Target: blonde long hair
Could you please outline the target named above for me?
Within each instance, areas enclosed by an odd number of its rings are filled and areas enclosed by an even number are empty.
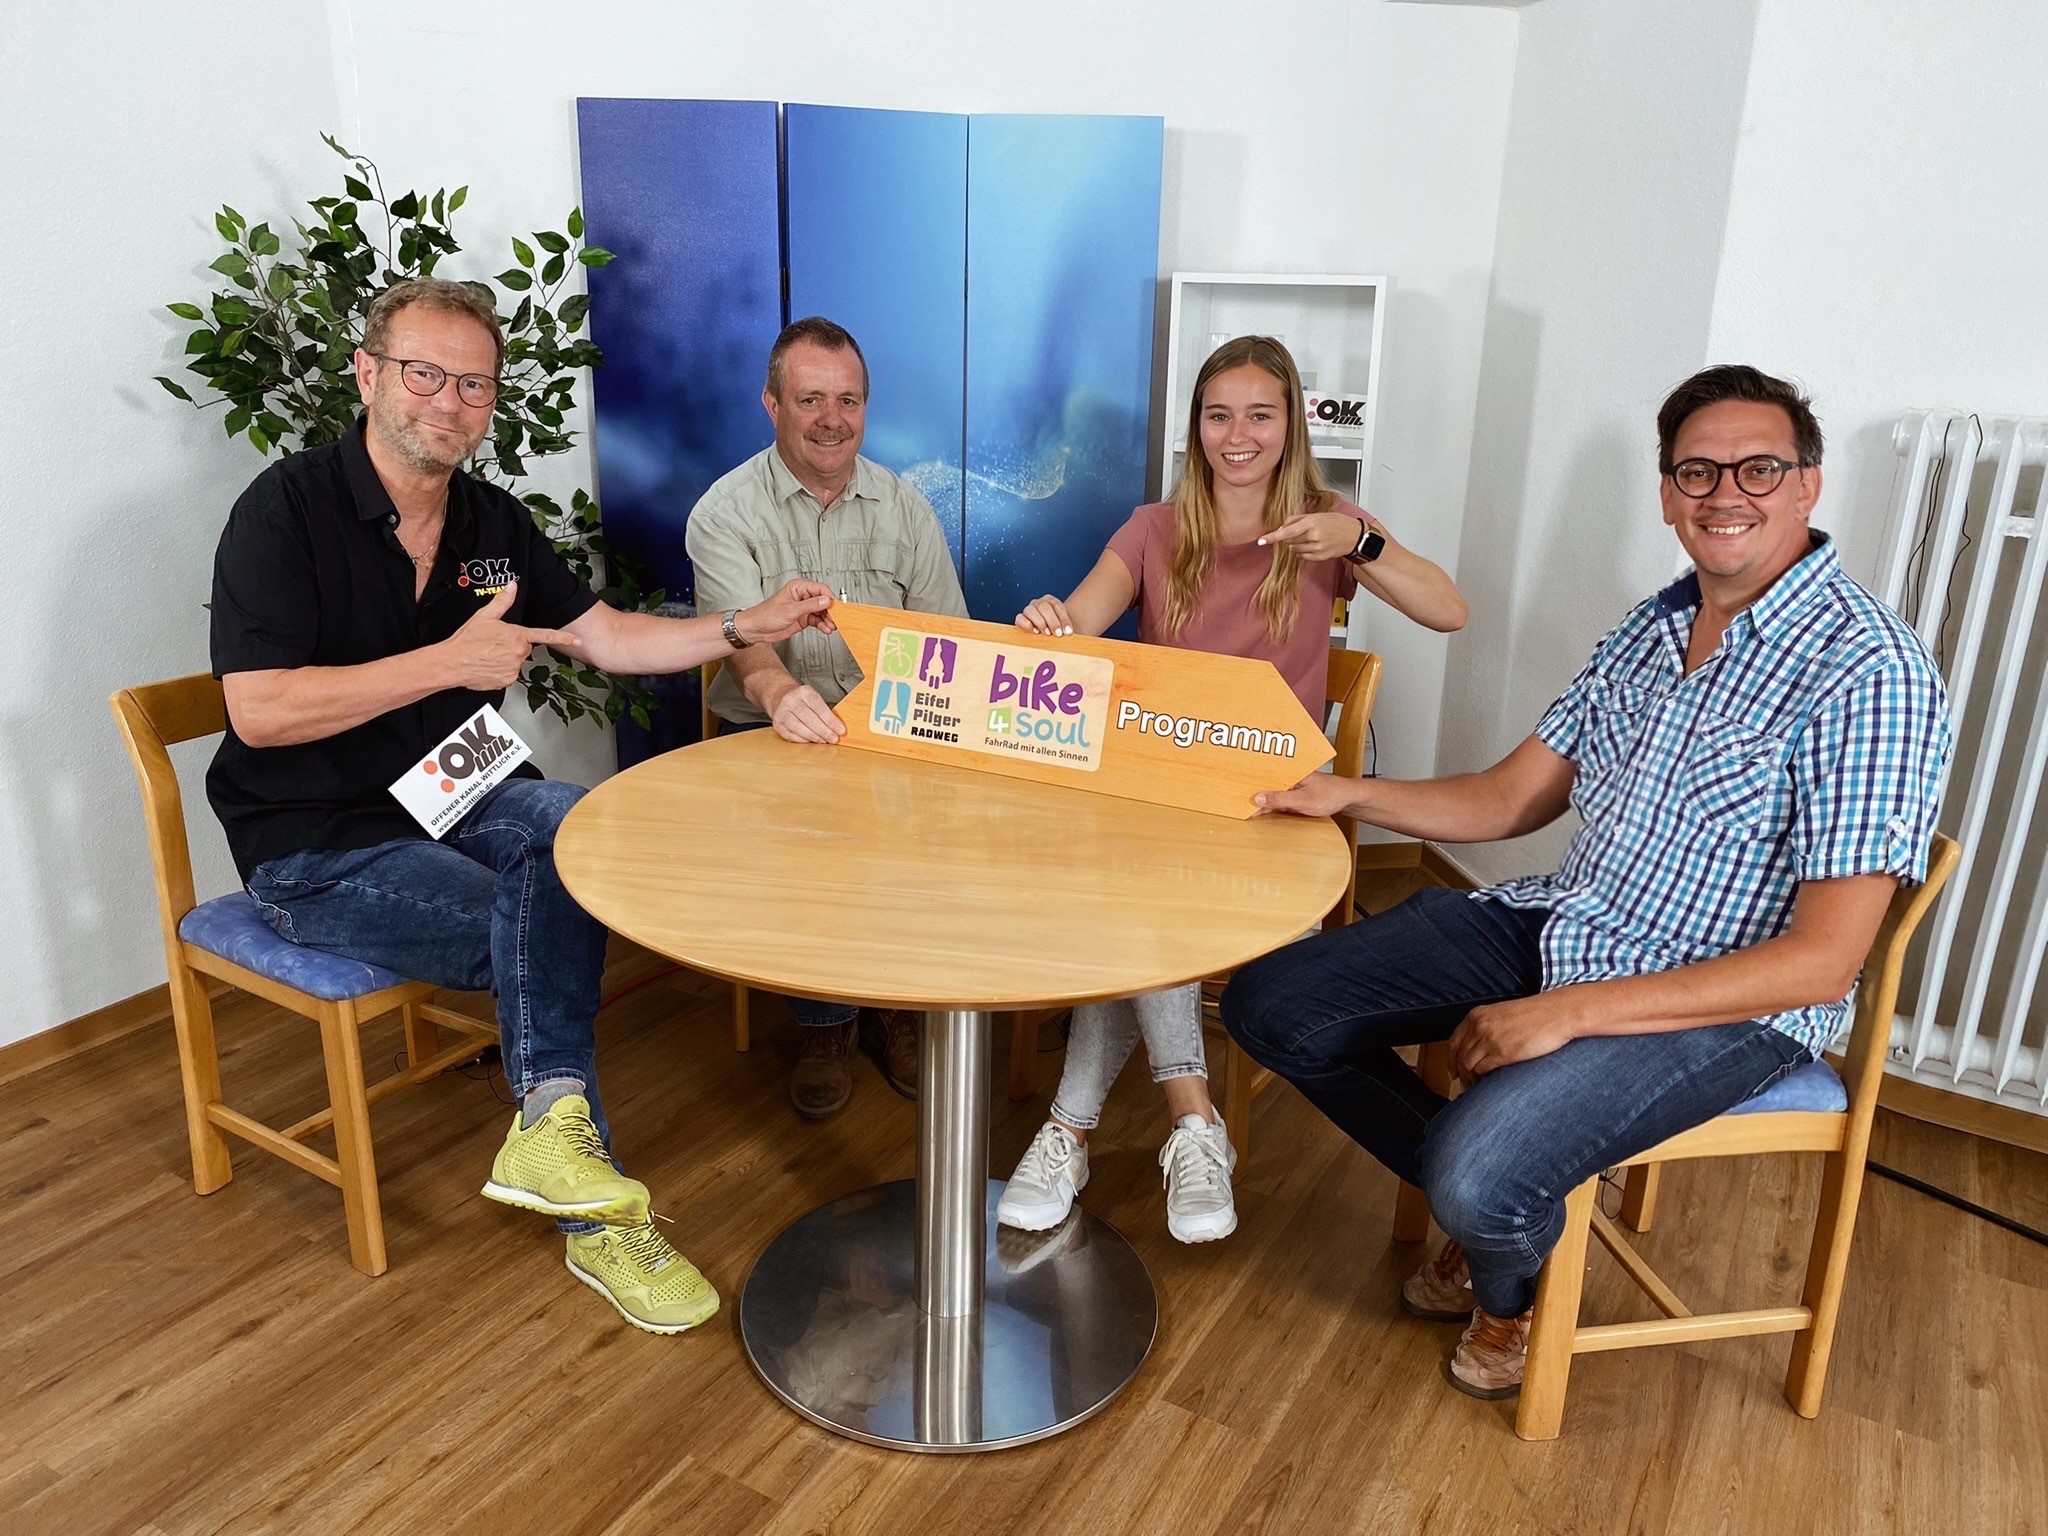
[[[1175,509],[1176,540],[1169,565],[1164,617],[1166,634],[1177,637],[1194,614],[1215,557],[1216,517],[1212,470],[1201,442],[1201,420],[1207,387],[1219,374],[1250,364],[1278,380],[1286,406],[1287,426],[1280,460],[1268,485],[1262,527],[1271,531],[1297,515],[1327,510],[1333,498],[1320,476],[1310,448],[1299,371],[1285,346],[1272,336],[1238,336],[1216,349],[1200,368],[1192,391],[1183,467],[1171,499]],[[1253,597],[1275,641],[1288,635],[1298,615],[1302,558],[1293,546],[1275,547],[1271,568]]]

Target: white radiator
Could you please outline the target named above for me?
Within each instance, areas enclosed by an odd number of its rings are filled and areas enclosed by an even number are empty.
[[[1975,1097],[2048,1113],[2048,989],[2041,974],[2048,945],[2048,806],[2042,803],[2048,744],[2048,602],[2043,601],[2048,552],[2048,418],[2001,419],[1925,412],[1904,417],[1893,434],[1900,468],[1882,563],[1881,596],[1908,620],[1937,657],[1949,689],[1957,739],[1940,824],[1961,842],[1962,861],[1909,959],[1892,1036],[1891,1073]]]

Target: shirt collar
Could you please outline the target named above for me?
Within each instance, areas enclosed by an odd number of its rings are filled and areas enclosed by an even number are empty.
[[[1816,530],[1809,533],[1809,551],[1743,612],[1761,638],[1769,639],[1829,585],[1840,570],[1839,555],[1830,536]],[[1660,616],[1676,619],[1689,616],[1702,602],[1696,570],[1689,570],[1656,595],[1656,607]]]
[[[1747,609],[1750,622],[1760,637],[1768,641],[1782,631],[1797,613],[1812,603],[1833,580],[1840,570],[1839,556],[1831,537],[1823,532],[1810,531],[1809,551]]]
[[[799,494],[810,494],[783,460],[778,446],[771,444],[768,450],[769,471],[773,493],[778,504],[786,503]],[[859,499],[880,500],[874,481],[873,467],[865,457],[857,455],[853,475],[841,499],[849,496]]]
[[[339,449],[359,521],[395,524],[397,514],[395,506],[368,453],[366,441],[367,416],[359,416],[355,425],[344,434]],[[450,475],[446,525],[454,532],[465,533],[472,521],[468,493],[469,476],[459,469]]]

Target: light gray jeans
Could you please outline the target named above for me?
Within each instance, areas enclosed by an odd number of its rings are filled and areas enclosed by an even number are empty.
[[[1079,1005],[1073,1011],[1062,1076],[1050,1112],[1062,1123],[1080,1130],[1094,1129],[1113,1083],[1142,1035],[1154,1082],[1185,1076],[1207,1076],[1201,1029],[1200,982],[1112,1002]]]

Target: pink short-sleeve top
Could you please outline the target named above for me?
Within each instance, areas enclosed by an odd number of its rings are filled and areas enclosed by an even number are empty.
[[[1341,558],[1302,564],[1298,613],[1290,632],[1275,641],[1253,598],[1270,569],[1275,550],[1253,543],[1217,548],[1200,600],[1178,636],[1166,636],[1164,620],[1170,563],[1176,535],[1174,507],[1170,502],[1140,506],[1107,544],[1128,568],[1136,587],[1140,641],[1271,661],[1315,721],[1325,719],[1330,616],[1336,600],[1351,597],[1358,587],[1350,562]],[[1364,510],[1341,497],[1333,497],[1329,509],[1364,521]]]

